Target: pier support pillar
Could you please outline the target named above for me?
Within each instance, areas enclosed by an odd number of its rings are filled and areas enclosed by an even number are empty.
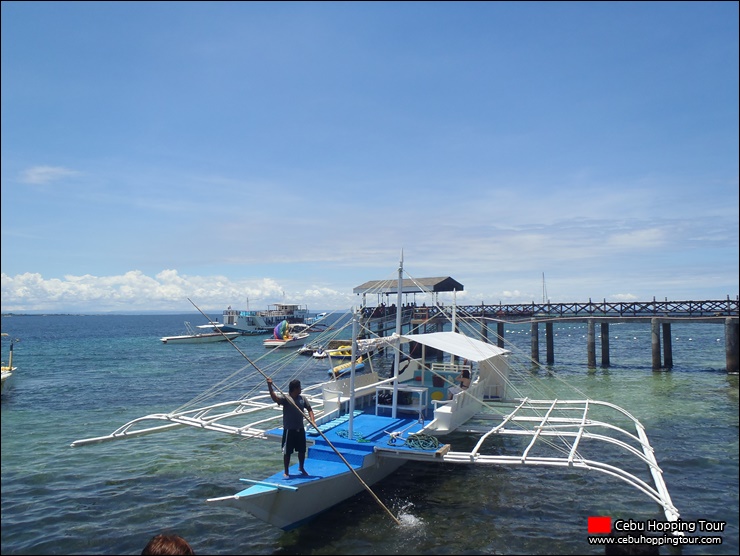
[[[736,318],[726,318],[725,323],[726,361],[726,368],[727,372],[736,373],[740,371],[740,341],[739,334],[740,328],[739,323],[740,321]]]
[[[587,364],[589,368],[596,368],[595,342],[595,321],[592,319],[588,319],[587,324]]]
[[[538,323],[534,322],[531,325],[531,358],[535,363],[539,363],[539,338]]]
[[[651,338],[652,360],[652,370],[660,370],[662,366],[661,365],[660,336],[660,321],[656,318],[651,318]]]
[[[606,322],[601,322],[601,367],[610,367],[610,356],[609,349],[610,351],[609,340],[609,324]]]
[[[673,367],[672,351],[672,347],[671,326],[670,322],[662,322],[663,342],[663,349],[664,367],[669,369]]]
[[[546,346],[546,361],[548,365],[552,365],[554,362],[554,349],[553,326],[553,322],[549,322],[545,324]]]
[[[504,346],[504,323],[502,322],[498,322],[497,325],[497,346],[501,348],[505,347]]]
[[[488,342],[488,325],[487,323],[484,319],[481,324],[481,332],[483,339],[484,342]]]

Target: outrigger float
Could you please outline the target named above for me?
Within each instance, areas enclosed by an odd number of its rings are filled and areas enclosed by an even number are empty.
[[[585,399],[542,399],[517,394],[528,371],[518,376],[513,365],[517,353],[455,331],[420,334],[395,334],[386,337],[358,339],[358,313],[351,320],[353,330],[351,374],[302,388],[316,415],[316,426],[307,427],[309,447],[306,462],[309,476],[302,476],[295,464],[285,479],[276,449],[276,466],[280,471],[265,478],[240,478],[246,487],[232,495],[208,499],[207,503],[233,505],[272,525],[288,530],[301,526],[323,512],[362,491],[391,474],[407,461],[477,465],[529,465],[597,471],[615,477],[638,489],[660,506],[668,522],[679,519],[643,425],[627,411],[611,403]],[[73,447],[190,427],[233,435],[248,439],[282,441],[282,411],[263,389],[265,371],[250,362],[255,367],[255,391],[239,399],[136,418],[108,435],[75,441]],[[453,431],[478,435],[477,443],[470,451],[458,451],[441,439]],[[380,354],[394,350],[393,374],[385,379],[375,370],[368,353]],[[472,373],[470,387],[448,397],[448,389],[464,367]],[[367,366],[363,374],[355,375],[356,359],[363,354]],[[421,357],[400,359],[410,343]],[[402,261],[399,267],[399,306]],[[435,353],[435,362],[430,361],[426,353]]]

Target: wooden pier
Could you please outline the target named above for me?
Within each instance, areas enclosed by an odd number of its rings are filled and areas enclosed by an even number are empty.
[[[554,341],[553,324],[561,322],[587,323],[586,355],[588,367],[596,367],[596,325],[600,326],[601,350],[601,367],[610,367],[609,325],[613,323],[649,323],[651,338],[651,358],[653,370],[666,370],[673,367],[671,323],[705,323],[724,324],[726,365],[727,372],[736,373],[740,371],[740,298],[722,300],[686,301],[609,302],[605,300],[598,302],[503,304],[457,305],[455,318],[458,322],[473,321],[480,322],[482,335],[489,341],[495,341],[500,347],[504,347],[504,328],[506,323],[517,324],[529,323],[531,327],[531,357],[535,362],[540,362],[539,325],[545,326],[545,352],[547,364],[554,364]],[[402,331],[430,332],[440,330],[444,324],[452,321],[453,306],[436,305],[419,307],[412,301],[401,305]],[[388,335],[396,330],[396,304],[379,303],[376,307],[363,306],[364,326],[380,335]],[[410,294],[425,292],[458,291],[462,291],[462,285],[448,277],[427,279],[423,289],[404,284],[402,294],[408,299]],[[394,286],[388,285],[377,295],[389,300],[391,294],[396,295]],[[353,290],[363,295],[371,290],[374,283],[369,282]]]

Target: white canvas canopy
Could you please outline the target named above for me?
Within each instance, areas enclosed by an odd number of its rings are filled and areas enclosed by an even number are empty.
[[[402,342],[414,341],[426,346],[434,348],[474,362],[479,362],[499,356],[510,352],[493,344],[488,343],[454,332],[433,332],[435,333],[401,335]]]

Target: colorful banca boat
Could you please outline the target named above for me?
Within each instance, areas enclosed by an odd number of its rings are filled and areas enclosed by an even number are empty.
[[[269,349],[278,348],[298,347],[303,346],[310,335],[308,331],[309,325],[297,323],[292,324],[282,320],[274,329],[272,338],[268,338],[263,341],[263,346]]]

